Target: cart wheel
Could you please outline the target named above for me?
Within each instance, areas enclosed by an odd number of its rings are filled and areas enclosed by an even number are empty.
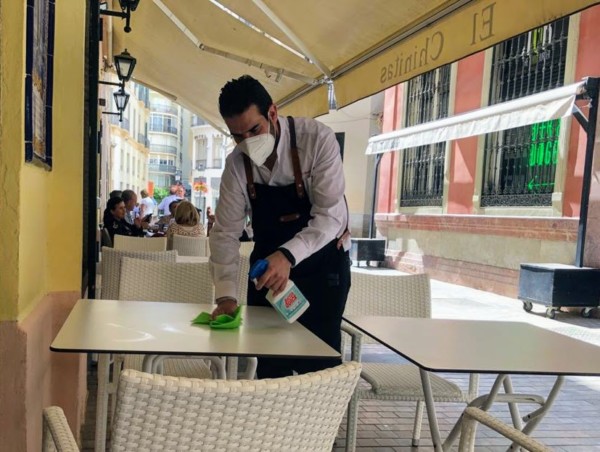
[[[584,318],[589,318],[591,317],[592,309],[594,308],[583,308],[581,311],[581,316]]]
[[[546,311],[546,317],[551,318],[549,319],[554,319],[556,316],[556,311],[554,309],[550,308],[549,307]]]
[[[527,312],[531,312],[533,307],[532,302],[528,301],[523,301],[523,309]]]

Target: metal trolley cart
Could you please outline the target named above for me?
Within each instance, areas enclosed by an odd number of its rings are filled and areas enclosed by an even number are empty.
[[[546,313],[547,317],[554,318],[557,310],[563,307],[582,307],[581,314],[585,318],[590,317],[592,309],[598,307],[600,303],[600,269],[552,263],[546,264],[534,264],[526,263],[521,265],[518,297],[523,303],[524,310],[528,312],[532,310],[533,302],[544,304],[547,308]]]

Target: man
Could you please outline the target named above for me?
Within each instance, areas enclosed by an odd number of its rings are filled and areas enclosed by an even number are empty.
[[[340,240],[347,228],[348,217],[344,194],[344,179],[339,147],[331,129],[310,118],[280,118],[269,94],[258,81],[247,75],[227,83],[221,91],[219,102],[220,112],[237,146],[227,158],[220,189],[220,198],[214,226],[209,237],[211,252],[210,261],[216,293],[216,307],[212,316],[235,311],[237,304],[236,300],[239,259],[239,238],[244,228],[247,214],[250,210],[255,244],[250,260],[267,259],[270,265],[255,287],[251,282],[248,287],[248,305],[271,306],[265,298],[267,288],[279,293],[290,278],[310,302],[310,308],[299,318],[300,322],[335,349],[340,350],[341,335],[340,331],[341,319],[350,285],[349,239]],[[293,360],[260,358],[258,370],[259,379],[290,375],[294,369],[301,374],[340,364],[340,360]]]
[[[125,205],[126,212],[124,220],[130,225],[134,225],[143,229],[147,229],[150,223],[146,222],[142,222],[142,218],[138,215],[135,214],[135,210],[137,203],[137,195],[133,190],[127,189],[122,192],[122,199]]]
[[[135,217],[134,212],[137,202],[137,197],[136,193],[132,190],[127,189],[122,192],[122,198],[126,209],[125,220],[129,225],[134,224]]]
[[[165,197],[159,204],[158,206],[158,210],[164,212],[162,213],[166,215],[170,204],[175,200],[182,199],[182,197],[178,196],[177,192],[178,190],[178,185],[175,185],[175,184],[170,186],[170,195]]]
[[[143,189],[140,192],[142,199],[140,202],[140,206],[141,218],[143,218],[149,215],[154,215],[154,208],[156,204],[154,200],[148,194],[147,190]]]

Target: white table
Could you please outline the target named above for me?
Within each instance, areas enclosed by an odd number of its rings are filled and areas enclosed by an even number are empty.
[[[214,306],[196,304],[102,300],[79,300],[49,348],[56,352],[75,352],[98,353],[98,394],[107,394],[109,366],[109,354],[189,355],[243,356],[302,358],[338,358],[340,354],[299,323],[288,324],[272,308],[243,306],[241,328],[233,330],[214,330],[205,325],[192,325],[190,321],[203,311],[211,312]],[[95,447],[97,451],[105,451],[105,445],[108,398],[97,399]]]
[[[431,319],[420,319],[348,315],[344,320],[418,366],[420,370],[431,433],[435,449],[442,450],[450,448],[460,429],[460,420],[442,446],[428,372],[447,372],[499,374],[489,395],[478,397],[472,404],[487,410],[495,400],[509,403],[513,422],[517,428],[521,428],[516,402],[539,403],[540,408],[526,416],[523,431],[529,434],[552,406],[566,375],[600,376],[600,347],[526,323],[514,322]],[[546,400],[542,396],[513,394],[508,374],[524,374],[555,375],[557,379]],[[509,394],[497,394],[503,384]]]

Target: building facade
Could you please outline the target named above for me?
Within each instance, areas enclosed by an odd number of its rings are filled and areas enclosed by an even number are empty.
[[[182,156],[181,151],[181,120],[182,108],[178,105],[156,91],[150,91],[150,116],[148,134],[150,150],[148,162],[148,177],[156,188],[167,188],[176,182],[180,181]]]
[[[126,87],[126,92],[131,94],[121,122],[116,114],[104,118],[103,127],[109,129],[101,145],[102,152],[101,177],[101,197],[105,202],[110,191],[131,189],[139,195],[139,191],[148,187],[148,164],[149,150],[148,127],[150,113],[149,106],[149,89],[141,85],[129,82]],[[111,91],[104,89],[108,106],[107,111],[117,111]],[[117,76],[112,76],[114,82]]]
[[[517,293],[520,264],[528,262],[573,264],[575,253],[586,135],[574,118],[569,117],[529,126],[389,153],[383,157],[378,192],[377,225],[379,234],[388,239],[387,257],[396,268],[412,271],[426,271],[437,278],[513,296]],[[600,65],[593,55],[600,42],[592,30],[600,18],[600,7],[596,7],[533,30],[454,63],[424,74],[387,90],[385,96],[383,131],[386,132],[442,118],[566,85],[600,73]]]
[[[192,170],[190,176],[192,188],[191,200],[194,205],[206,212],[206,207],[211,207],[214,212],[218,203],[221,178],[225,163],[226,156],[234,149],[234,143],[230,137],[219,131],[199,117],[194,115],[191,122],[191,152]]]

